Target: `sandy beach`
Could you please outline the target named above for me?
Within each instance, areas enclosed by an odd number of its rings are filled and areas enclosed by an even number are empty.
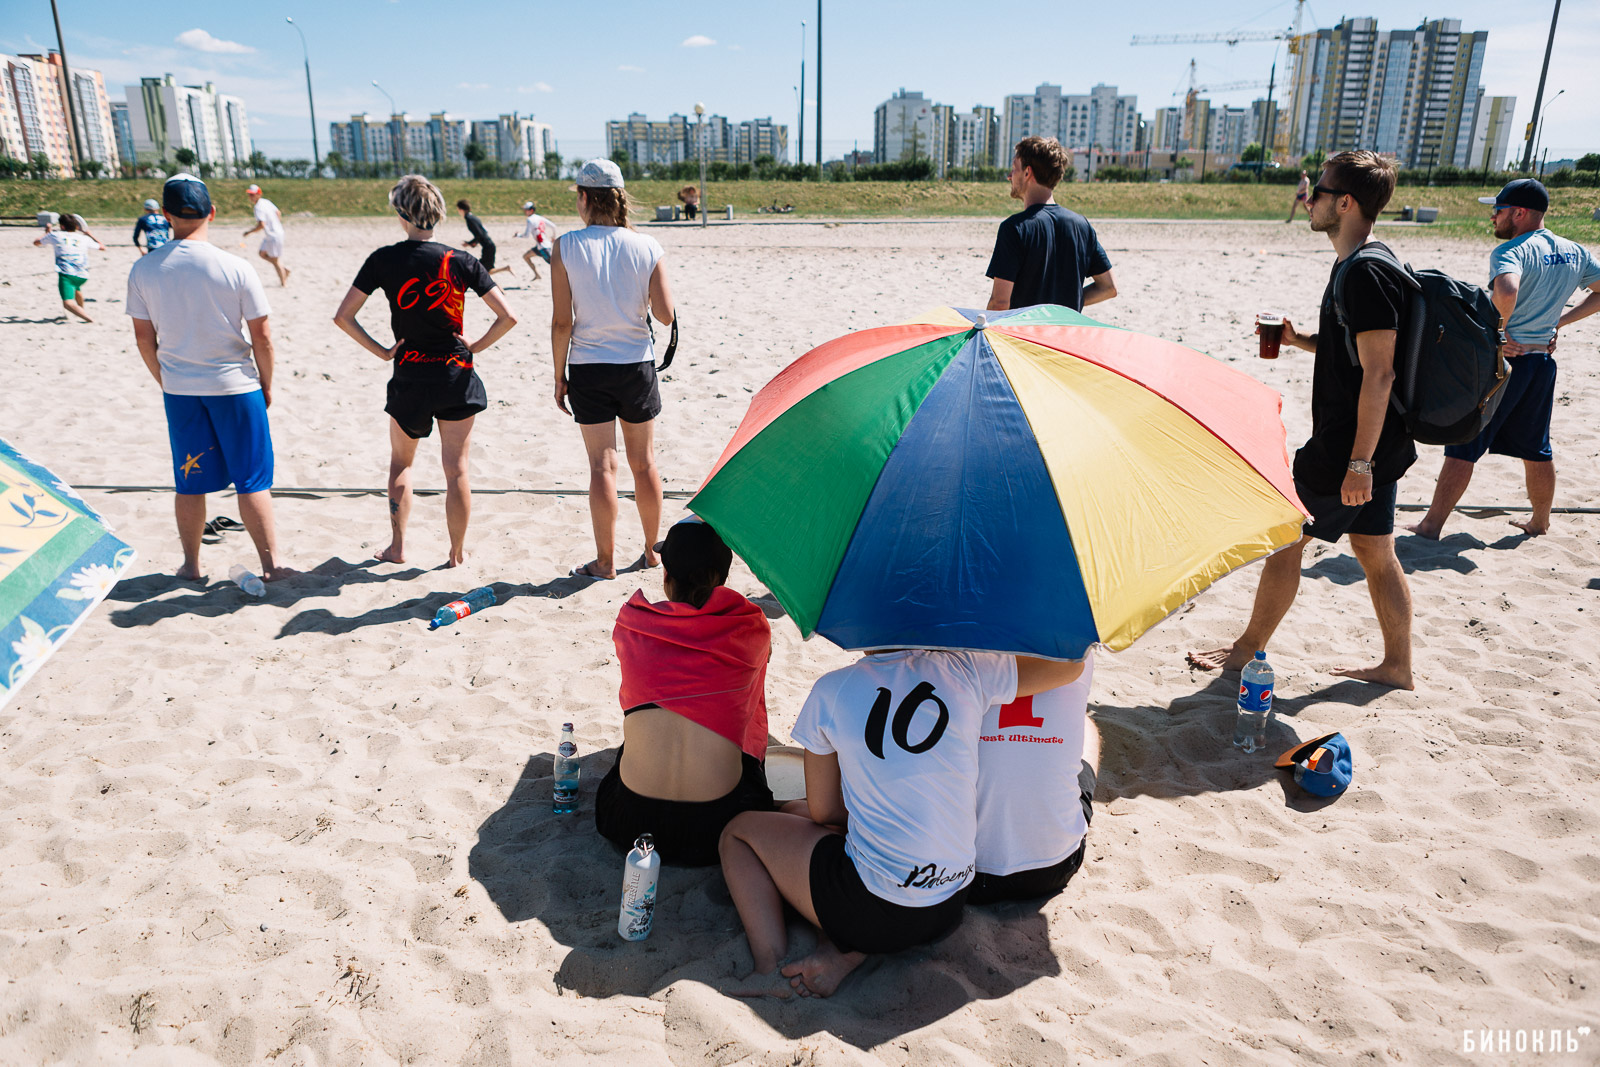
[[[1528,539],[1507,523],[1526,502],[1520,462],[1488,457],[1442,541],[1398,540],[1415,599],[1416,693],[1393,692],[1334,677],[1331,669],[1376,659],[1378,632],[1361,572],[1346,545],[1310,548],[1299,599],[1273,645],[1279,719],[1269,749],[1341,729],[1355,749],[1355,785],[1335,802],[1306,797],[1267,759],[1230,748],[1236,684],[1187,667],[1182,653],[1233,638],[1249,611],[1258,567],[1232,575],[1121,654],[1099,659],[1091,709],[1105,742],[1087,863],[1065,893],[1043,905],[972,909],[957,932],[924,950],[872,961],[830,1001],[735,1002],[713,986],[749,966],[744,936],[718,870],[664,870],[653,936],[631,945],[615,935],[622,858],[593,831],[593,791],[622,740],[611,623],[635,588],[660,598],[660,572],[594,584],[565,576],[592,555],[581,438],[550,398],[549,281],[531,281],[510,218],[485,219],[516,275],[497,275],[521,324],[477,362],[491,401],[474,432],[473,476],[476,495],[465,570],[447,571],[442,495],[417,500],[404,565],[372,560],[387,541],[385,367],[336,330],[332,312],[368,251],[401,236],[393,221],[286,218],[289,288],[267,284],[278,356],[273,408],[279,541],[287,562],[308,572],[253,601],[225,580],[229,564],[256,559],[242,531],[203,553],[210,585],[179,583],[170,491],[84,490],[140,555],[132,573],[0,717],[0,1064],[498,1065],[602,1061],[644,1064],[1559,1064],[1600,1063],[1600,773],[1592,733],[1600,676],[1600,514],[1557,514],[1551,535]],[[656,437],[668,491],[696,489],[761,385],[807,349],[848,331],[898,322],[935,305],[983,306],[995,220],[962,222],[649,228],[666,247],[683,330]],[[123,307],[131,217],[93,230],[116,245],[91,258],[90,324],[61,322],[51,262],[32,229],[0,228],[0,434],[80,488],[171,485],[161,394],[141,363]],[[1257,360],[1253,314],[1274,307],[1310,331],[1333,253],[1306,225],[1099,222],[1121,293],[1094,317],[1184,343],[1232,364],[1281,391],[1291,450],[1309,433],[1312,356]],[[1563,332],[1554,424],[1559,507],[1600,509],[1600,316]],[[805,642],[769,596],[774,642],[767,696],[773,739],[783,744],[813,679],[852,658],[822,639]],[[1492,237],[1447,241],[1420,227],[1379,227],[1403,260],[1484,282]],[[564,721],[574,722],[584,765],[579,816],[551,815],[550,756]],[[437,606],[488,583],[502,602],[452,628],[425,629]],[[1399,488],[1402,506],[1428,502],[1441,451],[1427,447]],[[437,437],[419,450],[417,486],[440,488]],[[270,278],[269,268],[227,223],[213,237]],[[625,502],[618,560],[643,547]],[[1481,1031],[1511,1031],[1508,1052],[1474,1052]],[[766,591],[738,562],[730,586],[755,598]],[[375,301],[361,319],[386,339],[386,315]],[[489,321],[481,303],[468,300],[468,336]],[[467,231],[453,216],[440,236],[459,245]],[[230,493],[210,513],[238,515]]]

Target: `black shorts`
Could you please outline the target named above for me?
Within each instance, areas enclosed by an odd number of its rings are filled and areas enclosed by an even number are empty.
[[[623,783],[620,772],[622,750],[619,746],[616,763],[598,786],[595,801],[595,818],[597,831],[624,852],[631,849],[641,833],[651,834],[664,863],[680,866],[703,866],[719,863],[718,842],[723,829],[732,818],[744,811],[773,811],[775,806],[762,763],[747,753],[742,754],[743,769],[740,781],[727,795],[712,801],[688,802],[656,799],[637,794]]]
[[[1381,536],[1393,533],[1397,493],[1397,482],[1374,486],[1371,499],[1363,505],[1353,506],[1343,504],[1340,494],[1321,494],[1310,491],[1297,479],[1295,483],[1295,491],[1311,515],[1311,521],[1304,524],[1302,533],[1333,544],[1346,534]]]
[[[492,241],[484,240],[480,242],[479,259],[485,270],[491,270],[495,267],[496,253],[496,246]]]
[[[922,908],[888,902],[872,893],[864,884],[845,850],[845,836],[831,833],[817,841],[810,858],[809,882],[813,905],[824,934],[841,950],[869,953],[893,953],[933,941],[959,924],[970,886],[966,886],[942,902]]]
[[[576,422],[581,425],[601,424],[617,419],[634,424],[648,422],[659,416],[662,406],[656,371],[652,361],[626,364],[589,363],[568,366],[568,403]]]
[[[421,439],[431,435],[434,420],[459,422],[487,409],[486,390],[474,370],[449,381],[438,382],[391,379],[388,385],[386,410],[410,438]]]
[[[1086,853],[1086,837],[1077,850],[1060,862],[1046,867],[1021,871],[1006,875],[976,874],[967,903],[977,906],[1007,900],[1024,900],[1053,895],[1061,891],[1082,866]],[[1096,783],[1096,771],[1084,760],[1079,771],[1080,801],[1087,821],[1092,822],[1092,799]]]

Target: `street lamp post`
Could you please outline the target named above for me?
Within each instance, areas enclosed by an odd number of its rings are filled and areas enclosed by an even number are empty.
[[[796,159],[799,164],[804,165],[805,127],[805,109],[804,105],[805,79],[805,32],[806,24],[803,20],[800,25],[801,31],[801,54],[799,84],[797,88],[798,120],[798,145]]]
[[[1542,141],[1542,132],[1549,109],[1566,91],[1562,89],[1557,92],[1543,107],[1538,117],[1538,124],[1534,142],[1534,156],[1537,157],[1539,146]],[[1543,178],[1543,166],[1541,163],[1540,172],[1540,177]]]
[[[391,130],[391,151],[392,155],[395,142],[393,132],[395,119],[399,114],[393,98],[375,79],[370,82],[376,88],[389,100],[391,107],[391,118],[389,123]],[[399,173],[403,173],[406,160],[406,150],[405,137],[406,131],[402,125],[398,142],[399,146]]]
[[[292,18],[286,16],[286,22],[294,28],[301,38],[302,42],[312,137],[313,141],[313,153],[314,173],[320,171],[320,156],[314,107],[308,49],[303,32],[300,27]]]
[[[706,172],[704,124],[705,109],[703,103],[696,102],[693,109],[697,119],[697,153],[699,157],[701,220],[703,230],[707,225],[707,216],[709,208],[709,198],[706,183]]]

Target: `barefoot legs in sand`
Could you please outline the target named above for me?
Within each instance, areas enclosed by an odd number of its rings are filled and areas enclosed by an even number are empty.
[[[1532,536],[1539,536],[1548,532],[1556,483],[1556,479],[1553,461],[1525,461],[1527,491],[1533,512],[1528,522],[1512,521],[1512,525]]]
[[[1432,540],[1438,539],[1451,512],[1465,493],[1473,475],[1475,464],[1470,461],[1447,456],[1443,462],[1428,513],[1419,523],[1407,527],[1408,532]],[[1512,520],[1511,524],[1533,537],[1548,533],[1556,482],[1553,461],[1524,460],[1527,492],[1533,510],[1528,521]]]
[[[446,513],[451,552],[444,567],[455,567],[465,561],[464,541],[470,518],[471,502],[469,471],[471,431],[475,416],[460,420],[436,422],[441,444],[441,458],[446,484]],[[382,562],[400,563],[405,561],[405,535],[413,501],[412,472],[419,440],[409,436],[391,416],[390,430],[391,456],[388,484],[388,504],[391,527],[391,543],[375,557]]]
[[[735,995],[787,995],[773,980],[789,945],[783,905],[787,902],[815,926],[818,922],[810,892],[811,853],[818,841],[835,832],[802,816],[775,812],[745,812],[729,822],[718,842],[724,876],[747,935],[753,962],[753,972],[736,988],[748,991],[742,994],[730,988]],[[856,953],[842,954],[824,938],[813,956],[783,968],[791,989],[803,995],[830,995],[842,979],[865,958]]]
[[[268,583],[294,575],[297,571],[282,564],[278,559],[270,490],[238,494],[240,516],[258,553],[260,577]],[[207,497],[203,494],[175,494],[175,516],[185,561],[175,573],[178,578],[191,581],[202,579],[199,557],[206,519]]]
[[[1408,584],[1395,552],[1393,535],[1350,535],[1351,547],[1363,569],[1383,637],[1384,657],[1378,665],[1368,668],[1336,670],[1336,674],[1404,689],[1413,689],[1410,631],[1412,608]],[[1187,660],[1194,667],[1206,670],[1238,671],[1258,650],[1264,650],[1294,601],[1299,586],[1303,551],[1310,538],[1304,536],[1300,542],[1266,559],[1251,616],[1242,635],[1233,644],[1209,651],[1188,653]]]
[[[580,426],[590,466],[589,503],[597,557],[581,569],[588,577],[615,578],[615,531],[620,511],[617,495],[617,427],[620,423],[627,462],[633,475],[635,498],[645,542],[642,559],[646,567],[654,567],[660,562],[653,549],[660,538],[660,518],[664,493],[653,450],[653,420],[636,424],[614,419],[610,423],[588,424]]]

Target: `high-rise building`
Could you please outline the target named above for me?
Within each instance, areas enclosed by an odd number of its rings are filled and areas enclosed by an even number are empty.
[[[694,157],[692,152],[688,119],[680,114],[672,114],[667,120],[651,120],[641,113],[631,113],[626,120],[612,120],[607,123],[607,155],[612,158],[620,151],[633,163],[641,165],[658,165],[682,162]]]
[[[445,111],[430,114],[427,124],[432,161],[436,164],[453,164],[459,167],[466,163],[464,150],[468,137],[466,120],[453,119]]]
[[[66,76],[58,53],[43,55],[0,56],[0,143],[0,153],[24,160],[42,152],[59,176],[71,176],[74,172],[73,141],[69,124]],[[95,70],[73,69],[71,95],[75,110],[78,149],[83,160],[100,162],[103,176],[117,176],[121,170],[109,104],[101,74]]]
[[[1176,106],[1157,108],[1147,132],[1147,145],[1154,151],[1177,152],[1183,144],[1183,127],[1184,109]]]
[[[123,168],[134,167],[136,159],[131,123],[127,101],[112,101],[109,106],[119,160]]]
[[[1047,83],[1037,86],[1032,94],[1015,94],[1007,96],[1004,102],[1001,126],[1005,149],[1008,154],[1019,141],[1029,136],[1060,137],[1062,130],[1062,95],[1060,86]]]
[[[788,158],[787,143],[787,126],[773,123],[770,117],[746,120],[738,124],[735,141],[735,161],[739,163],[751,163],[763,156],[769,156],[776,162],[786,162]]]
[[[934,157],[934,104],[919,91],[909,93],[902,87],[896,94],[878,106],[874,114],[874,161],[883,163]]]
[[[408,113],[393,114],[386,120],[376,120],[367,113],[353,114],[347,122],[330,122],[330,151],[336,152],[347,162],[375,165],[397,164],[425,169],[431,165],[453,164],[459,167],[465,164],[464,146],[469,137],[466,120],[453,119],[446,112],[437,112],[425,120],[411,118]],[[488,158],[498,159],[492,144],[498,137],[497,124],[490,121],[487,141],[492,145]]]
[[[556,150],[553,132],[549,125],[514,112],[500,115],[496,120],[473,123],[473,137],[486,147],[490,158],[496,160],[509,176],[528,178],[542,175],[545,153]]]
[[[952,168],[997,167],[999,121],[994,108],[976,104],[968,113],[957,112],[953,106],[936,104],[933,109],[933,144],[932,155],[937,176],[942,177]]]
[[[142,78],[139,85],[125,87],[136,160],[139,165],[153,165],[170,172],[178,168],[176,153],[183,148],[193,153],[202,171],[235,176],[247,167],[252,148],[243,100],[217,92],[213,82],[198,86],[178,85],[172,75]]]
[[[1038,85],[1032,94],[1014,94],[1006,97],[1001,124],[1003,151],[1006,156],[1017,142],[1028,136],[1056,137],[1069,151],[1098,149],[1104,152],[1123,153],[1135,151],[1139,145],[1139,116],[1136,95],[1119,95],[1115,86],[1098,84],[1085,94],[1063,94],[1059,86],[1047,83]]]
[[[677,113],[664,120],[651,120],[641,113],[633,113],[625,120],[611,120],[607,125],[607,155],[614,157],[620,152],[631,162],[642,166],[667,165],[704,159],[708,163],[752,163],[761,155],[770,155],[777,162],[787,161],[788,127],[764,117],[735,123],[720,115],[705,115],[697,122]]]
[[[1429,20],[1415,29],[1380,32],[1374,18],[1346,18],[1331,29],[1320,29],[1303,37],[1290,78],[1285,144],[1291,155],[1364,148],[1395,156],[1401,166],[1471,165],[1483,93],[1480,84],[1488,32],[1462,32],[1460,19]]]
[[[1466,166],[1473,169],[1503,170],[1506,166],[1516,98],[1512,96],[1481,97],[1475,109],[1476,116],[1471,147]]]

